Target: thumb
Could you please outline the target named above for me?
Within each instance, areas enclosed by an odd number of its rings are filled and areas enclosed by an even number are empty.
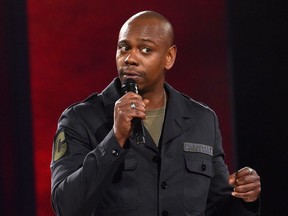
[[[147,106],[149,103],[149,99],[143,99],[144,104]]]

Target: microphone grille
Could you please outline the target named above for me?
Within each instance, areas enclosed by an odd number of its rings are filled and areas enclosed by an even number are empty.
[[[136,83],[134,79],[130,78],[128,78],[124,80],[122,87],[122,90],[124,93],[131,92],[129,91],[134,92],[138,94],[138,88]]]

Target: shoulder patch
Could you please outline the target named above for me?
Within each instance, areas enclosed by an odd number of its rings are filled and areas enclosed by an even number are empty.
[[[53,160],[54,162],[58,160],[66,154],[68,150],[68,145],[65,138],[65,134],[63,130],[60,130],[56,135],[54,140],[53,151]]]

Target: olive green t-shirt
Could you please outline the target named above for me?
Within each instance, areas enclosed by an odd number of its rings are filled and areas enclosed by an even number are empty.
[[[162,128],[164,119],[165,111],[165,106],[162,107],[162,108],[150,110],[146,111],[146,118],[144,121],[144,125],[149,132],[155,143],[158,148],[158,146],[159,140],[161,136]]]

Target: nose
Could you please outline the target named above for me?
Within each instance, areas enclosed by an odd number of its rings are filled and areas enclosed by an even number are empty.
[[[130,51],[125,59],[125,64],[128,65],[138,65],[139,63],[139,61],[137,55],[134,51]]]

